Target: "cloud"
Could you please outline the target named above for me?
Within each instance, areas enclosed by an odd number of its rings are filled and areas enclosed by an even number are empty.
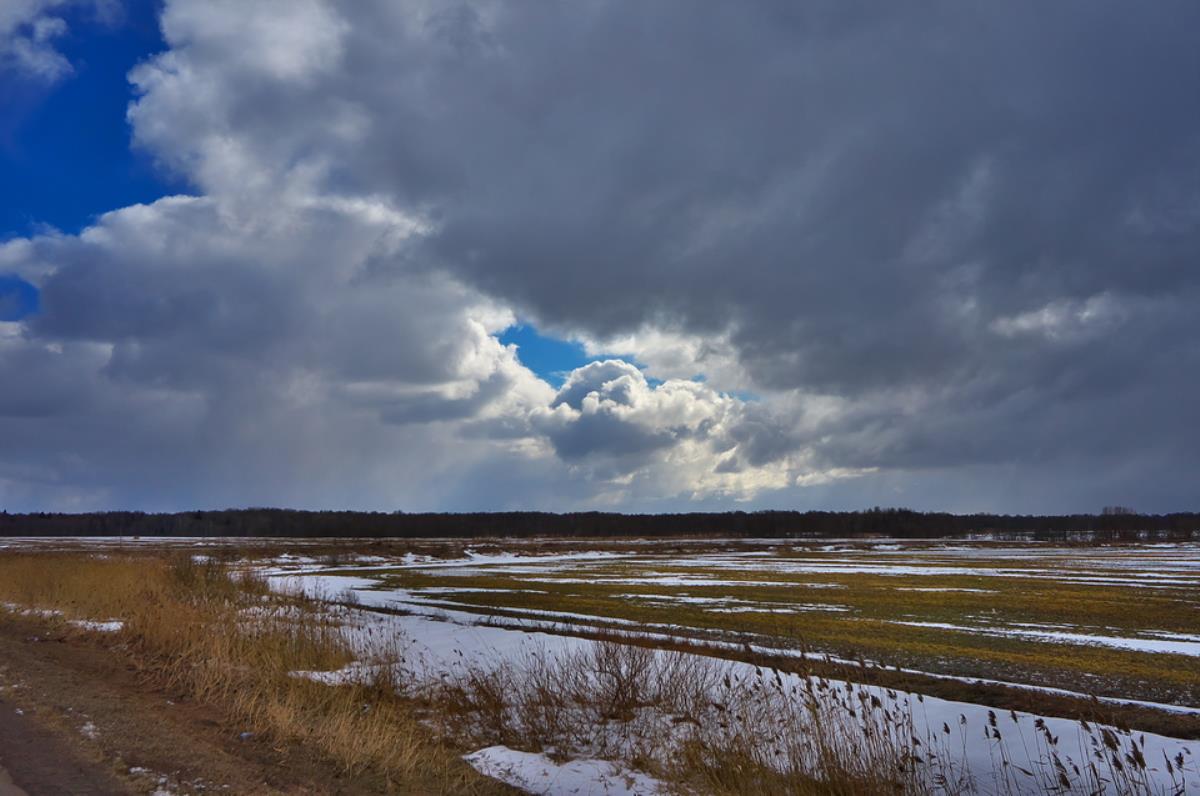
[[[863,474],[867,471],[818,467],[812,450],[806,449],[794,426],[795,418],[777,414],[694,381],[673,379],[652,386],[638,367],[620,360],[603,360],[573,370],[546,411],[534,411],[533,425],[547,436],[559,457],[573,466],[588,471],[594,479],[614,483],[624,500],[633,495],[686,495],[695,500],[712,495],[749,501],[765,490],[780,489],[792,484],[822,483]]]
[[[1003,337],[1017,337],[1025,335],[1037,335],[1051,341],[1071,341],[1104,334],[1124,321],[1128,311],[1109,295],[1099,294],[1082,301],[1071,299],[1058,299],[1036,309],[1009,316],[998,317],[991,324],[991,329]]]
[[[7,327],[0,349],[0,371],[9,385],[0,404],[1,463],[10,470],[32,468],[44,476],[21,487],[33,502],[84,493],[101,505],[216,505],[266,501],[333,504],[339,499],[379,506],[414,496],[417,489],[388,482],[427,484],[444,467],[469,466],[474,449],[495,448],[495,443],[457,443],[454,430],[430,426],[429,420],[507,412],[527,401],[547,402],[554,392],[526,371],[492,335],[512,319],[505,310],[453,280],[398,274],[371,277],[372,263],[402,249],[411,230],[370,211],[277,205],[260,217],[236,216],[212,198],[172,197],[107,214],[78,237],[55,235],[4,244],[0,260],[33,263],[44,311]],[[398,423],[406,415],[426,424]]]
[[[10,502],[76,507],[221,505],[271,502],[317,506],[443,507],[436,494],[459,489],[499,461],[508,462],[510,482],[527,473],[516,494],[499,494],[486,482],[472,499],[494,506],[529,501],[551,485],[579,505],[619,505],[623,500],[720,494],[742,499],[788,483],[786,452],[755,458],[754,466],[725,471],[718,466],[760,431],[744,426],[746,404],[694,381],[670,380],[653,387],[635,366],[614,359],[574,370],[557,392],[518,362],[516,347],[501,345],[496,335],[515,320],[511,310],[447,275],[397,266],[424,232],[421,223],[367,202],[319,202],[308,196],[286,196],[250,217],[219,198],[176,196],[107,213],[78,236],[51,234],[0,245],[0,261],[37,281],[43,310],[5,327],[0,346],[0,371],[13,386],[0,399],[0,489]],[[560,472],[547,476],[546,463],[558,461]]]
[[[53,0],[27,0],[7,5],[0,12],[0,64],[38,79],[52,82],[72,72],[71,64],[55,49],[55,40],[66,32],[67,24],[63,19],[48,12],[66,4]]]
[[[803,502],[821,494],[984,509],[1088,509],[1114,501],[1151,509],[1189,506],[1199,428],[1181,397],[1196,391],[1200,348],[1190,310],[1200,298],[1200,119],[1196,5],[1097,3],[892,6],[763,2],[701,9],[680,0],[637,4],[594,0],[572,7],[504,2],[245,3],[167,0],[161,18],[167,51],[134,69],[134,141],[199,193],[112,212],[84,234],[13,241],[0,248],[0,266],[42,287],[42,313],[10,333],[9,361],[46,375],[47,406],[103,406],[158,446],[168,441],[223,473],[196,434],[224,434],[241,492],[214,474],[186,496],[255,494],[248,466],[263,466],[258,493],[287,496],[294,480],[323,483],[322,502],[349,496],[376,506],[391,489],[466,506],[472,489],[497,502],[645,507],[741,500]],[[556,394],[494,336],[517,316],[582,343],[591,356],[628,356],[575,370]],[[64,440],[37,460],[63,480],[139,501],[134,466],[104,482],[51,458],[76,448]],[[57,18],[56,5],[27,3],[6,30],[29,39],[34,18]],[[337,478],[309,463],[329,456],[341,463]],[[80,430],[109,416],[78,410]]]
[[[600,456],[623,458],[640,458],[685,439],[710,436],[728,410],[728,400],[699,385],[673,380],[652,389],[638,368],[619,359],[589,363],[571,373],[551,404],[551,411],[543,421],[557,452],[566,460]]]
[[[87,9],[94,16],[102,20],[113,20],[120,14],[115,0],[7,0],[0,8],[0,74],[7,70],[40,82],[53,83],[72,73],[73,65],[57,48],[57,42],[68,33],[69,27],[64,15],[77,9]]]

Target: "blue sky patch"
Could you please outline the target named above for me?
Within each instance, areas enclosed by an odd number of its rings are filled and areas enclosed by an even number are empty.
[[[69,233],[77,232],[102,213],[133,204],[149,202],[185,188],[160,174],[148,156],[132,150],[125,110],[133,95],[126,76],[133,66],[165,48],[158,26],[155,0],[128,0],[122,4],[123,16],[111,27],[96,20],[92,9],[66,7],[60,11],[70,30],[54,44],[72,65],[74,71],[52,85],[11,70],[0,76],[0,240],[30,234],[47,224]]]
[[[561,386],[570,371],[597,359],[587,355],[581,343],[543,335],[531,324],[520,324],[508,327],[498,338],[503,345],[518,345],[518,357],[522,363],[545,381],[557,388]]]
[[[581,343],[542,334],[533,324],[518,324],[507,328],[498,338],[503,345],[514,344],[518,346],[518,359],[539,377],[557,389],[561,387],[570,371],[594,361],[616,359],[628,362],[644,370],[645,366],[630,357],[608,354],[589,356]],[[663,384],[662,380],[646,375],[647,383],[654,387]]]

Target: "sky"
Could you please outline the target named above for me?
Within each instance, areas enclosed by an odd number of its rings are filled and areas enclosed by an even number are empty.
[[[1200,6],[1183,0],[901,4],[863,0],[748,0],[738,3],[474,0],[6,0],[0,4],[0,508],[10,511],[167,510],[255,506],[389,510],[581,510],[859,509],[878,505],[964,512],[1067,513],[1117,504],[1157,512],[1197,509],[1200,493],[1200,67]]]

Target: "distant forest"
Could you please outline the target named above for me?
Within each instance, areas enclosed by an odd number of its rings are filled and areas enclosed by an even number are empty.
[[[855,537],[941,538],[985,534],[1042,539],[1090,538],[1099,540],[1144,539],[1178,540],[1200,538],[1200,512],[1145,516],[1120,507],[1109,507],[1097,515],[1031,516],[933,513],[877,508],[857,512],[779,511],[662,514],[646,515],[591,512],[558,514],[533,512],[474,513],[377,513],[342,511],[304,511],[262,508],[174,513],[111,512],[80,514],[39,513],[21,514],[0,513],[0,536],[149,536],[409,538],[416,537],[604,537],[627,536],[660,537],[695,535],[786,538]]]

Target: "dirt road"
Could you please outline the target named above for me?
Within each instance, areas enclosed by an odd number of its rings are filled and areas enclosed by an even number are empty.
[[[28,796],[27,792],[15,785],[5,769],[0,768],[0,796]]]
[[[42,725],[36,716],[17,708],[13,703],[0,699],[0,796],[57,796],[64,793],[73,796],[123,796],[132,792],[115,779],[112,773],[96,763],[86,760],[57,733]]]

